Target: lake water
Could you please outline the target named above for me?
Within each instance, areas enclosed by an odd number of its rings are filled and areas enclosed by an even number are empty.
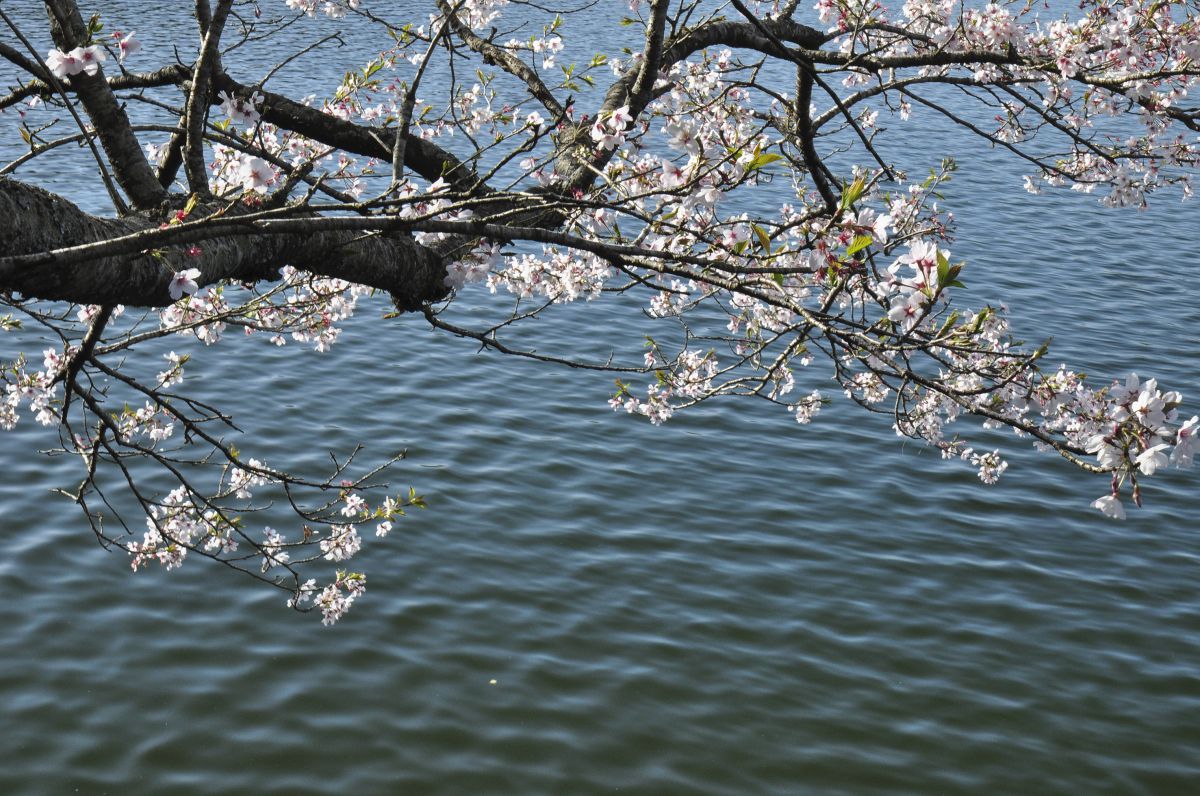
[[[1105,484],[1009,441],[1013,464],[996,487],[981,487],[972,470],[895,437],[887,423],[837,402],[804,428],[779,411],[747,402],[714,403],[658,429],[606,408],[611,379],[509,360],[431,331],[416,317],[379,321],[380,307],[364,307],[328,356],[252,340],[192,351],[197,390],[218,397],[256,437],[255,454],[294,471],[318,471],[328,450],[345,451],[363,439],[378,456],[408,448],[393,480],[422,491],[431,507],[402,521],[386,542],[363,548],[369,592],[334,629],[283,608],[283,595],[193,560],[179,571],[130,573],[126,556],[100,550],[75,506],[49,492],[76,479],[75,462],[30,455],[54,440],[28,423],[0,437],[0,522],[6,547],[0,559],[0,793],[645,794],[1188,794],[1200,788],[1200,543],[1195,473],[1173,471],[1149,481],[1146,508],[1115,524],[1087,506]],[[1055,338],[1051,355],[1107,380],[1134,369],[1186,394],[1191,415],[1200,405],[1200,313],[1195,296],[1197,207],[1164,193],[1148,212],[1104,211],[1093,198],[1063,193],[1030,198],[1020,187],[1020,166],[925,115],[895,132],[916,172],[952,153],[964,164],[946,195],[960,222],[955,255],[968,259],[969,303],[1006,300],[1025,339]],[[637,315],[581,304],[539,322],[544,347],[569,346],[583,334],[637,335]],[[146,46],[187,29],[182,19],[137,20],[148,4],[116,3],[110,26],[137,28]],[[346,47],[324,58],[321,91],[362,53]],[[24,176],[69,192],[81,177],[64,168]],[[20,145],[6,121],[4,160]],[[0,336],[0,361],[16,354]],[[32,16],[30,2],[4,5]],[[482,290],[464,303],[492,301]]]

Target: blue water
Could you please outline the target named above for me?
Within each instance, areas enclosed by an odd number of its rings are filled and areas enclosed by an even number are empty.
[[[1105,485],[1006,437],[1013,464],[996,487],[982,487],[970,469],[895,437],[886,421],[837,402],[804,428],[779,411],[747,401],[715,403],[656,428],[606,408],[612,379],[479,353],[471,343],[432,333],[420,318],[379,319],[384,307],[366,305],[327,356],[250,339],[191,349],[196,391],[222,400],[250,434],[241,448],[294,471],[319,475],[328,455],[367,439],[369,455],[409,450],[391,480],[418,488],[432,506],[401,521],[386,542],[363,546],[369,592],[334,629],[284,609],[283,595],[194,560],[176,572],[129,572],[127,557],[100,549],[74,505],[48,491],[76,479],[75,462],[33,455],[54,440],[29,422],[0,437],[0,524],[7,545],[0,561],[0,793],[823,794],[1189,794],[1200,788],[1200,573],[1195,473],[1171,471],[1149,481],[1146,507],[1115,524],[1088,507]],[[1200,314],[1193,285],[1197,207],[1163,194],[1146,213],[1102,210],[1093,198],[1064,193],[1029,198],[1020,187],[1020,167],[922,113],[896,134],[920,169],[951,153],[964,164],[945,196],[960,221],[954,255],[969,259],[967,302],[1008,301],[1018,333],[1032,342],[1054,337],[1051,355],[1107,380],[1135,369],[1200,402]],[[581,335],[636,339],[646,321],[616,305],[594,304],[553,313],[536,327],[544,348],[570,348]],[[69,193],[82,174],[63,169],[23,175]],[[328,85],[360,55],[346,47],[323,60]],[[463,296],[465,310],[495,301],[483,290]],[[0,336],[0,360],[16,354]]]

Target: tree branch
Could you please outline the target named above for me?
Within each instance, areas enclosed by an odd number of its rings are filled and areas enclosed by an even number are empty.
[[[127,195],[135,208],[147,209],[159,206],[166,199],[166,191],[158,182],[132,129],[124,109],[117,101],[101,69],[94,76],[83,72],[70,77],[70,84],[75,90],[96,130],[118,183]],[[73,0],[45,0],[51,15],[51,31],[56,44],[65,51],[86,43],[87,31],[77,6]]]
[[[263,120],[284,129],[293,131],[326,145],[357,154],[390,162],[396,129],[361,125],[339,119],[318,109],[301,104],[279,94],[241,84],[227,75],[216,76],[216,87],[247,98],[256,92],[263,95],[261,114]],[[419,137],[414,137],[405,144],[405,165],[431,182],[443,177],[456,191],[467,192],[487,191],[473,170],[448,151]]]
[[[455,9],[445,0],[439,0],[438,5],[449,20],[455,34],[471,49],[480,54],[485,64],[497,66],[524,82],[533,97],[539,101],[556,119],[565,115],[563,107],[532,68],[518,57],[489,40],[482,38],[461,21]]]
[[[232,0],[219,0],[216,10],[205,28],[200,54],[192,71],[192,86],[187,98],[183,123],[185,172],[192,192],[204,196],[210,195],[208,184],[208,173],[205,165],[203,133],[211,101],[211,84],[214,71],[219,71],[219,45],[221,36],[232,5]],[[199,3],[207,9],[207,2]]]
[[[63,198],[42,189],[0,177],[0,216],[15,221],[0,228],[0,249],[10,255],[0,259],[0,292],[43,299],[92,304],[122,304],[134,306],[165,306],[173,303],[168,287],[175,273],[192,267],[200,270],[199,285],[229,280],[250,282],[278,278],[278,269],[285,265],[387,291],[400,309],[410,311],[446,295],[444,262],[439,255],[406,236],[352,229],[355,218],[336,219],[294,218],[274,222],[276,226],[253,224],[230,214],[180,228],[163,229],[153,220],[140,216],[110,219],[91,216]],[[202,249],[193,257],[181,245],[200,240]],[[350,223],[319,228],[322,221]],[[158,248],[164,238],[171,239],[171,248]]]

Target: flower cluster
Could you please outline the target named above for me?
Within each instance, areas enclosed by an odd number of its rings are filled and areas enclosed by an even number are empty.
[[[25,403],[38,423],[44,426],[56,425],[59,419],[55,411],[58,403],[58,385],[56,377],[65,366],[66,358],[62,353],[53,349],[47,349],[44,353],[44,369],[30,372],[26,367],[27,363],[23,355],[19,356],[16,361],[6,366],[0,363],[0,384],[3,388],[0,398],[0,430],[13,430],[19,419],[19,409]]]
[[[172,491],[160,502],[149,506],[145,532],[141,542],[130,542],[125,546],[132,557],[131,566],[134,571],[151,562],[156,562],[168,570],[181,566],[190,551],[199,548],[213,554],[234,552],[237,548],[235,529],[226,517],[212,508],[207,508],[183,486]]]
[[[1151,476],[1170,463],[1178,467],[1190,467],[1195,453],[1197,428],[1200,423],[1200,417],[1195,416],[1175,427],[1168,424],[1177,419],[1182,397],[1177,391],[1161,392],[1154,378],[1143,382],[1136,374],[1130,374],[1123,384],[1115,383],[1107,393],[1102,416],[1086,430],[1092,432],[1085,442],[1086,450],[1094,455],[1100,467],[1114,473],[1111,492],[1091,504],[1111,517],[1124,518],[1125,512],[1120,500],[1121,487],[1127,478],[1131,483],[1133,500],[1140,505],[1141,499],[1138,476]]]
[[[231,94],[225,91],[221,91],[218,96],[221,101],[221,109],[227,116],[233,124],[248,128],[254,128],[262,118],[258,108],[262,106],[263,98],[262,94],[257,92],[247,98],[242,98]]]
[[[320,608],[322,615],[322,625],[333,625],[349,610],[355,600],[365,592],[365,576],[361,573],[349,572],[338,570],[335,579],[318,592],[316,581],[311,579],[302,584],[295,595],[287,603],[289,607],[298,607],[310,604]]]
[[[81,74],[94,75],[98,73],[102,63],[107,59],[107,54],[100,45],[92,45],[85,47],[77,47],[67,52],[55,49],[50,51],[45,62],[47,67],[54,76],[60,80],[70,76]]]
[[[348,10],[359,10],[362,0],[285,0],[287,8],[304,13],[311,17],[315,16],[318,10],[322,11],[325,15],[331,18],[340,18],[345,16]]]

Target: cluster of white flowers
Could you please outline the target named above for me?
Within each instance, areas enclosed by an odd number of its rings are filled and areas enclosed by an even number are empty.
[[[69,76],[83,73],[95,76],[108,56],[104,48],[99,43],[86,46],[81,46],[65,52],[58,49],[49,50],[45,62],[46,66],[52,74],[60,80]],[[118,63],[123,63],[127,57],[140,51],[141,45],[132,30],[128,35],[118,31],[111,34],[112,46],[116,48]]]
[[[65,365],[64,354],[49,348],[45,351],[44,370],[30,372],[26,368],[25,356],[21,354],[13,364],[0,367],[0,385],[4,388],[0,396],[0,430],[12,430],[18,423],[20,406],[25,403],[38,423],[44,426],[56,425],[59,419],[55,408],[59,401],[56,377]]]
[[[190,550],[199,545],[209,553],[233,552],[237,546],[231,525],[213,508],[203,508],[184,486],[171,491],[160,503],[149,506],[146,527],[142,542],[130,542],[125,546],[132,557],[131,566],[134,571],[146,564],[155,561],[168,570],[177,568],[184,562]]]
[[[361,0],[285,0],[287,8],[306,14],[310,17],[315,16],[319,10],[331,18],[341,18],[345,16],[348,10],[356,10],[360,8]]]
[[[1177,391],[1161,392],[1154,378],[1142,382],[1136,374],[1130,374],[1123,384],[1114,384],[1108,392],[1104,414],[1089,430],[1093,432],[1085,439],[1086,450],[1095,455],[1098,464],[1105,469],[1115,471],[1112,491],[1091,504],[1111,517],[1124,518],[1125,512],[1119,498],[1121,482],[1128,475],[1134,483],[1133,494],[1135,502],[1140,502],[1140,492],[1137,487],[1136,474],[1151,476],[1170,463],[1178,467],[1191,467],[1193,460],[1200,417],[1195,416],[1174,428],[1168,424],[1177,419],[1182,397]]]
[[[625,105],[616,109],[602,118],[597,118],[591,127],[590,135],[599,149],[607,151],[612,150],[625,143],[625,132],[632,122],[632,118],[629,113],[629,106]]]
[[[491,273],[503,263],[500,244],[482,239],[471,252],[447,266],[447,274],[444,281],[447,286],[455,290],[459,290],[468,284],[486,280]]]
[[[165,329],[176,329],[180,334],[191,335],[208,345],[219,342],[227,325],[225,319],[230,309],[222,288],[211,286],[199,292],[195,280],[199,275],[198,269],[187,269],[175,275],[172,281],[172,296],[177,301],[160,312],[160,324]],[[188,289],[193,291],[185,295]]]
[[[520,296],[541,296],[554,301],[567,302],[583,297],[589,299],[597,297],[612,274],[611,266],[598,256],[545,245],[541,254],[524,254],[506,257],[504,270],[495,271],[488,276],[487,283],[493,293],[502,288]]]
[[[229,482],[228,491],[233,493],[238,499],[248,499],[252,497],[252,488],[267,484],[270,480],[266,474],[266,467],[264,463],[251,457],[246,463],[246,467],[231,465],[227,468],[229,475]]]
[[[289,544],[284,537],[274,529],[266,526],[263,533],[264,541],[259,545],[263,555],[261,571],[265,573],[273,567],[284,565],[290,561],[291,556],[287,548]]]
[[[320,608],[322,612],[322,624],[328,626],[334,624],[345,615],[355,600],[365,592],[366,579],[363,574],[338,570],[335,579],[318,592],[318,586],[315,579],[310,579],[300,585],[295,594],[287,602],[288,607],[298,608],[310,604]]]
[[[557,55],[563,51],[564,42],[560,35],[552,34],[541,37],[532,37],[527,40],[511,39],[505,42],[504,47],[511,51],[518,51],[525,50],[539,56],[542,68],[549,69],[555,65]]]
[[[259,109],[262,105],[263,97],[262,93],[256,92],[247,98],[238,97],[222,90],[218,95],[221,102],[221,109],[234,124],[247,128],[254,128],[262,118]]]
[[[646,352],[646,366],[653,368],[658,381],[648,386],[645,400],[640,400],[631,393],[626,385],[619,383],[618,393],[608,402],[614,410],[624,409],[627,413],[643,415],[657,426],[671,418],[678,404],[702,400],[715,393],[714,380],[719,370],[717,357],[714,351],[701,352],[690,350],[681,351],[671,362],[664,362],[658,358],[655,349]]]
[[[211,187],[217,194],[226,194],[239,191],[249,193],[265,194],[270,186],[278,180],[277,169],[264,159],[241,152],[231,147],[215,144],[213,148],[214,157],[211,166]]]
[[[107,53],[99,44],[85,47],[77,47],[67,52],[56,49],[49,51],[46,61],[46,66],[54,76],[60,79],[83,73],[90,75],[97,75],[101,65],[107,58]]]
[[[336,525],[331,528],[329,535],[320,541],[319,546],[326,560],[335,561],[342,561],[352,557],[361,549],[361,539],[354,525]]]

